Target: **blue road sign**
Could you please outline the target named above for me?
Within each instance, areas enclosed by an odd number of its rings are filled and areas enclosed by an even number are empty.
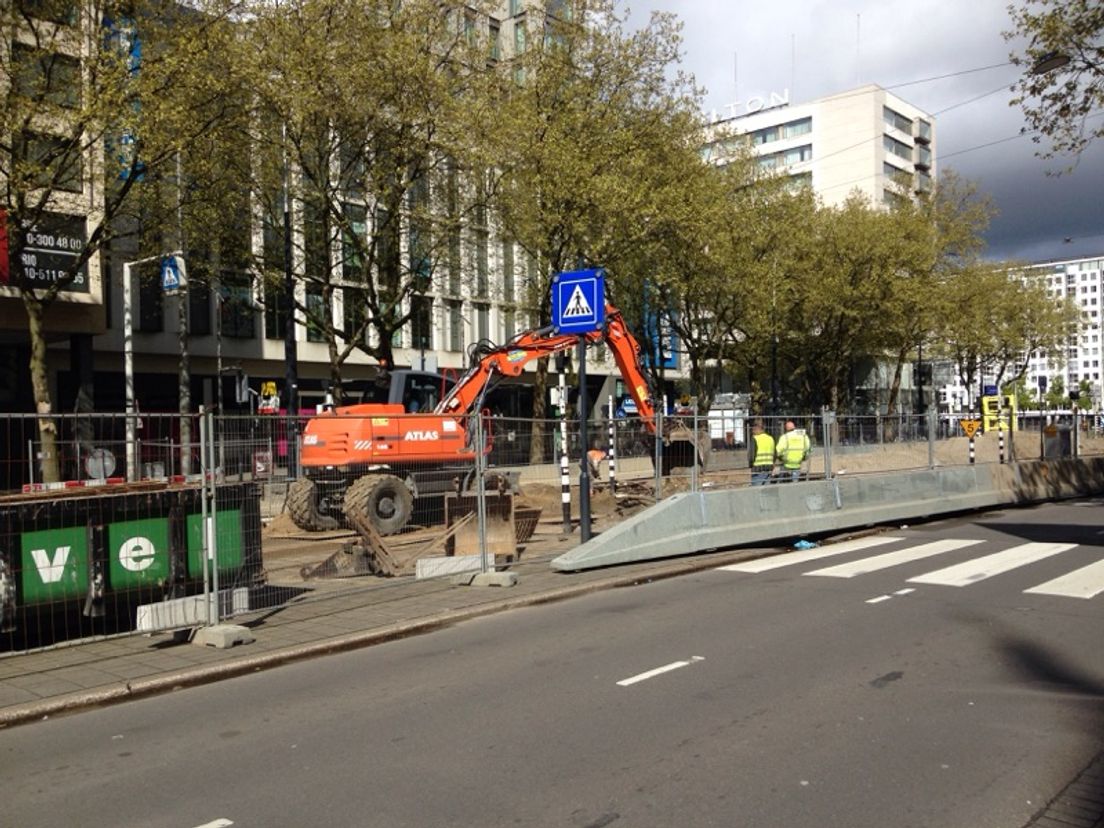
[[[604,270],[599,269],[586,270],[560,273],[553,278],[551,302],[553,327],[559,333],[585,333],[600,329],[605,320]]]
[[[178,290],[181,286],[182,281],[181,264],[181,260],[175,256],[166,256],[161,259],[161,280],[162,288],[165,292]]]

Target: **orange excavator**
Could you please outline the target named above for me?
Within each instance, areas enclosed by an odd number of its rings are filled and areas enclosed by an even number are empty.
[[[570,349],[582,340],[588,344],[607,343],[645,426],[655,434],[654,402],[639,363],[640,348],[617,309],[607,304],[604,328],[584,334],[555,334],[550,327],[521,333],[505,344],[474,352],[471,366],[429,413],[413,412],[402,402],[359,404],[335,408],[310,419],[304,429],[300,456],[303,475],[289,487],[287,503],[290,516],[301,529],[314,530],[338,528],[352,513],[369,519],[382,536],[400,531],[412,517],[415,499],[442,495],[456,489],[458,480],[470,479],[476,456],[476,417],[488,417],[481,405],[488,391],[501,378],[518,376],[529,362]],[[688,454],[695,463],[693,450],[666,451],[669,443],[685,442],[685,437],[664,435],[664,465],[682,464]],[[490,438],[484,440],[484,451],[490,453]]]

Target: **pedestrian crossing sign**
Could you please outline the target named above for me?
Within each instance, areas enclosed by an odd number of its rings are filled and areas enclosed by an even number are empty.
[[[162,290],[170,294],[178,290],[183,286],[185,279],[185,269],[183,257],[175,255],[162,256],[160,264]]]
[[[551,301],[552,309],[552,324],[557,333],[584,333],[597,330],[604,324],[605,310],[604,283],[604,271],[600,269],[558,273],[553,280]]]
[[[968,438],[972,439],[980,428],[981,424],[981,420],[961,420],[960,424],[965,434]]]

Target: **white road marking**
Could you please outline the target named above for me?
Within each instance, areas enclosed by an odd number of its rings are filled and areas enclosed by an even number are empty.
[[[1026,593],[1042,594],[1077,598],[1090,599],[1104,591],[1104,560],[1101,560],[1060,577],[1026,590]]]
[[[960,587],[966,586],[1075,548],[1076,544],[1031,542],[956,565],[908,579],[908,582]]]
[[[905,588],[892,593],[897,596],[902,596],[907,595],[916,591],[914,588]]]
[[[892,596],[888,595],[882,595],[875,598],[867,600],[866,603],[871,604],[875,604],[890,600],[891,600]]]
[[[815,548],[811,550],[781,554],[760,559],[719,567],[718,571],[726,571],[750,573],[759,573],[774,569],[894,542],[902,540],[900,537],[878,536],[851,540]]]
[[[233,821],[224,818],[220,818],[208,823],[195,827],[198,828],[227,828],[230,826],[234,825]]]
[[[981,543],[981,540],[946,539],[931,542],[835,566],[804,573],[809,576],[849,578],[936,555]]]
[[[689,666],[693,663],[704,660],[704,657],[694,656],[688,661],[678,661],[637,675],[617,682],[618,686],[626,687],[631,685],[654,677],[674,670]]]

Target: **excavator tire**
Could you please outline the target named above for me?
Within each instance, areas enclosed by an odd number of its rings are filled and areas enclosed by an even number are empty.
[[[338,520],[332,516],[324,514],[319,510],[317,488],[315,482],[304,476],[295,481],[289,486],[286,503],[288,513],[295,525],[306,531],[325,531],[341,528]]]
[[[387,536],[400,531],[409,521],[413,513],[414,498],[410,490],[401,479],[393,475],[381,474],[364,475],[352,483],[345,494],[344,506],[347,516],[356,512],[366,517],[376,528],[380,535]]]

